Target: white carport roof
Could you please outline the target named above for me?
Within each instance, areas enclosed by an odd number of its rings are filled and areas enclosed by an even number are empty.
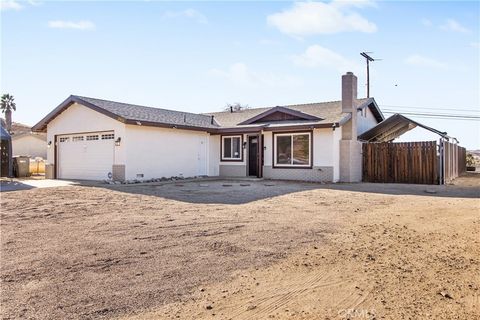
[[[405,133],[417,127],[417,126],[432,132],[447,140],[456,139],[447,135],[447,132],[443,132],[433,128],[429,127],[402,115],[397,113],[386,119],[378,124],[374,127],[370,129],[358,136],[359,140],[367,142],[389,142],[399,137]]]

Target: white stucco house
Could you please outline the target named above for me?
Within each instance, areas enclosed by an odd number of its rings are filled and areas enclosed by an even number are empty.
[[[45,159],[47,158],[47,148],[46,135],[41,133],[29,132],[21,132],[12,135],[12,156],[28,156],[31,158],[35,158],[39,157]]]
[[[374,99],[357,99],[357,77],[350,72],[342,77],[342,97],[341,101],[269,107],[201,114],[188,113],[77,96],[69,97],[33,127],[34,131],[47,133],[47,177],[62,179],[76,179],[99,180],[111,178],[116,180],[147,179],[176,176],[190,177],[205,176],[243,177],[250,176],[278,179],[333,182],[361,180],[361,143],[357,141],[357,135],[377,125],[384,117]]]

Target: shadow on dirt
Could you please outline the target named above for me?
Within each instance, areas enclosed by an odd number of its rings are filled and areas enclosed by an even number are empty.
[[[209,204],[242,204],[292,193],[308,190],[312,190],[318,188],[318,184],[277,181],[273,182],[264,180],[252,181],[224,180],[210,180],[202,182],[188,182],[184,181],[175,183],[131,185],[107,185],[102,187],[122,192],[145,195],[156,196],[183,202]]]
[[[3,180],[1,181],[0,182],[0,192],[9,192],[14,191],[27,190],[36,188],[32,186],[18,181],[12,180]]]
[[[391,195],[413,195],[433,197],[480,198],[480,174],[462,176],[456,180],[454,185],[422,185],[400,184],[361,183],[345,184],[341,183],[333,184],[328,184],[282,181],[256,180],[257,181],[231,180],[179,181],[172,183],[158,183],[131,185],[112,185],[98,184],[94,186],[134,194],[156,196],[183,202],[210,204],[242,204],[292,193],[310,190],[332,190]]]

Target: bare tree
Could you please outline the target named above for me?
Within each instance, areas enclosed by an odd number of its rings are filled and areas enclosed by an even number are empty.
[[[247,104],[243,105],[241,103],[237,102],[232,104],[228,103],[226,104],[224,108],[225,111],[236,112],[243,111],[241,110],[249,109],[249,107]]]

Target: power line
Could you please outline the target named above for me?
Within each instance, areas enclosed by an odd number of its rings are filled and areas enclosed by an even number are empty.
[[[426,113],[401,112],[400,112],[393,110],[385,110],[384,113],[400,113],[404,115],[419,115],[423,116],[440,117],[462,118],[479,119],[480,119],[480,117],[478,116],[470,115],[466,115],[446,114]]]
[[[396,112],[404,114],[416,115],[435,116],[457,117],[466,118],[471,118],[480,119],[480,116],[476,115],[458,114],[454,114],[448,113],[450,114],[442,113],[432,113],[412,112],[408,112],[410,111],[405,112],[396,110],[389,109],[385,109],[382,111],[387,112],[394,113]]]
[[[408,115],[414,118],[424,118],[435,119],[454,120],[473,121],[480,121],[480,118],[465,117],[451,116],[433,115],[435,114],[429,115],[425,115],[412,113]],[[385,111],[384,113],[389,114],[394,114],[399,112],[397,112]],[[403,113],[401,114],[405,114],[407,113]]]
[[[409,116],[412,118],[433,119],[438,120],[453,120],[466,121],[470,121],[477,122],[480,120],[473,119],[455,118],[442,117],[438,117],[420,116]]]
[[[480,112],[480,107],[479,105],[478,109],[465,109],[445,108],[440,107],[436,108],[430,107],[425,107],[415,106],[417,107],[411,106],[404,106],[386,105],[380,105],[378,106],[394,108],[414,109],[436,110],[439,111],[443,110],[448,111],[455,111],[474,112]]]
[[[416,118],[432,119],[441,120],[453,120],[468,121],[472,121],[476,122],[480,121],[480,120],[476,119],[462,118],[453,118],[447,117],[429,116],[421,116],[413,115],[409,117]]]

